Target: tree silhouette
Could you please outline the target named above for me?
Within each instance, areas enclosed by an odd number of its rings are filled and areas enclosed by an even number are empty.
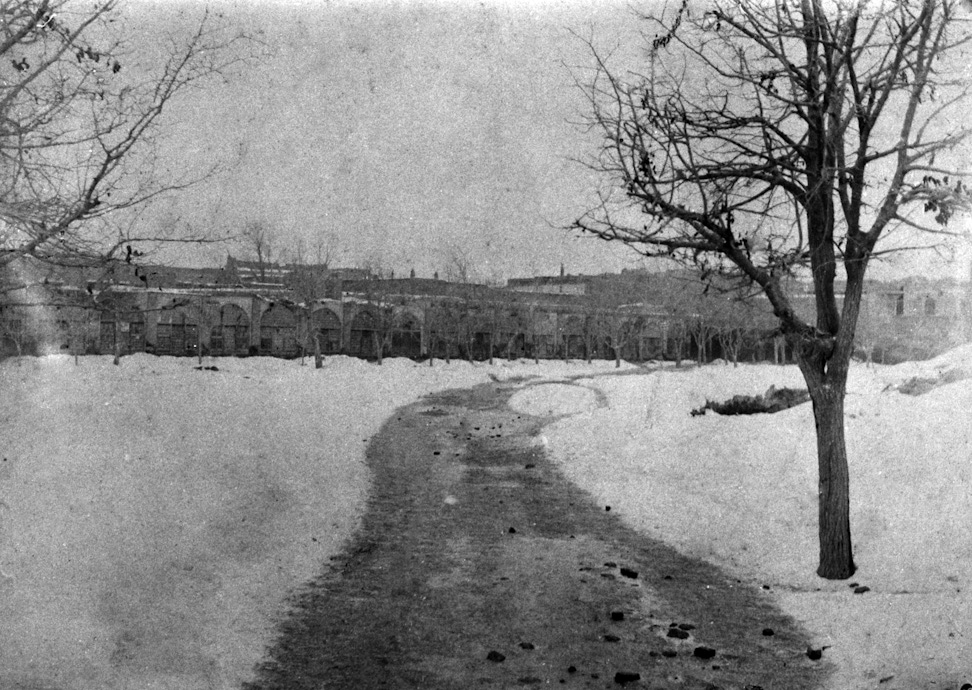
[[[855,572],[849,521],[849,476],[843,424],[846,382],[868,263],[891,248],[879,243],[892,229],[911,229],[912,246],[940,240],[953,213],[968,206],[963,167],[969,119],[960,114],[969,90],[962,51],[969,41],[966,11],[958,0],[903,0],[892,2],[767,2],[763,0],[718,1],[690,7],[686,0],[667,17],[642,17],[658,30],[640,73],[619,73],[594,49],[594,76],[580,83],[589,99],[590,124],[603,138],[591,167],[612,178],[597,204],[572,226],[607,240],[623,242],[648,256],[666,256],[699,267],[704,274],[727,273],[758,286],[769,300],[781,331],[794,351],[812,397],[818,445],[820,577],[845,579]],[[813,283],[813,319],[802,317],[784,278],[807,271]],[[839,279],[844,281],[843,297],[838,297]]]
[[[78,5],[62,0],[11,0],[0,4],[0,267],[24,257],[55,264],[86,265],[108,256],[114,259],[125,245],[143,248],[146,242],[199,241],[202,234],[143,233],[138,227],[110,222],[121,210],[138,208],[165,193],[178,191],[217,171],[215,166],[196,178],[163,172],[155,153],[165,111],[181,94],[212,79],[226,76],[233,68],[257,57],[255,40],[231,29],[221,17],[204,11],[181,37],[174,30],[160,58],[138,43],[116,0]]]

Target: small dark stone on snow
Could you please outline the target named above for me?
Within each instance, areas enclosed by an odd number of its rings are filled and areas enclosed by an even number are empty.
[[[686,639],[690,636],[688,632],[677,628],[670,628],[667,633],[667,637],[679,639]]]
[[[628,568],[622,567],[620,570],[620,574],[624,577],[635,579],[638,577],[638,572]]]
[[[972,690],[972,684],[968,683],[966,683],[961,686],[960,690]]]
[[[666,575],[662,578],[666,580],[671,580],[673,579],[671,575]]]
[[[610,568],[614,568],[618,565],[614,562],[604,562],[604,567]]]
[[[487,655],[487,660],[498,663],[500,663],[504,661],[506,657],[501,653],[497,651],[490,651]]]
[[[570,674],[576,673],[577,670],[575,666],[572,665],[568,667],[567,672]]]
[[[817,660],[821,659],[822,655],[822,649],[808,648],[806,653],[808,658],[811,660]]]
[[[525,465],[525,469],[531,469],[535,468],[535,464],[531,463]]]
[[[527,642],[521,642],[519,645],[522,649],[527,650],[531,650],[535,649],[535,645],[533,643]]]
[[[870,588],[866,586],[859,586],[854,589],[854,594],[862,594],[867,592],[870,591]]]
[[[510,527],[508,531],[511,535],[512,534],[516,533],[516,529],[514,527]]]
[[[856,582],[853,582],[848,584],[848,587],[852,589],[860,585]]]
[[[714,657],[716,653],[716,650],[705,646],[699,646],[694,649],[693,654],[696,657],[702,659],[709,659]]]
[[[668,649],[662,651],[662,656],[669,658],[673,658],[677,656],[677,651]]]
[[[611,506],[605,506],[605,510],[606,512],[610,512],[611,508]]]
[[[611,611],[610,617],[612,621],[624,621],[624,613],[621,611]]]
[[[640,674],[636,672],[624,671],[620,671],[615,674],[614,681],[619,684],[623,685],[634,682],[639,681],[641,678]]]
[[[762,631],[762,635],[765,636],[773,636],[775,633],[773,629],[769,628],[764,628]]]
[[[440,451],[435,451],[434,450],[433,455],[436,456],[440,455]]]
[[[530,685],[539,684],[543,682],[540,678],[532,676],[526,676],[518,679],[519,684]]]
[[[603,636],[604,641],[609,642],[618,642],[620,641],[620,637],[611,634],[607,634]]]
[[[770,586],[768,585],[762,585],[762,589],[766,590],[770,590]]]
[[[689,631],[695,629],[695,626],[691,624],[685,623],[683,623],[676,626],[682,630],[687,631]]]

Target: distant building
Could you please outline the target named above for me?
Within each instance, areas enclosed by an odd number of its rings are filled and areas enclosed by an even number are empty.
[[[124,262],[89,268],[51,268],[27,259],[6,266],[0,276],[0,355],[59,352],[83,353],[144,352],[173,355],[266,355],[290,357],[320,349],[323,353],[371,357],[387,355],[481,359],[492,357],[624,358],[635,361],[661,358],[710,360],[715,358],[792,360],[764,296],[744,300],[726,284],[707,287],[688,271],[653,273],[639,271],[583,276],[562,275],[512,279],[503,288],[414,277],[381,279],[361,269],[305,265],[263,264],[229,257],[222,268],[135,266]],[[894,283],[869,282],[862,303],[857,343],[862,356],[884,361],[931,356],[972,338],[969,284],[916,278]],[[809,284],[791,288],[795,308],[806,319],[813,317],[813,293]]]

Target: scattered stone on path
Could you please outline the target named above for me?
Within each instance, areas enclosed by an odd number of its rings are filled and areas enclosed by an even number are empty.
[[[495,651],[490,651],[487,655],[487,660],[498,663],[505,661],[506,656],[499,652],[494,650]]]
[[[610,512],[611,508],[611,506],[607,505],[609,506],[605,506],[605,510],[606,512]]]
[[[510,526],[508,530],[508,533],[513,534],[517,532],[517,531],[514,527]]]
[[[762,635],[767,637],[775,635],[774,629],[770,628],[764,628],[762,631]]]
[[[623,621],[625,617],[624,612],[620,611],[611,611],[610,617],[612,621]]]
[[[677,650],[666,649],[662,651],[662,656],[665,657],[669,658],[673,658],[677,656]]]
[[[696,626],[692,624],[686,623],[682,623],[677,625],[678,628],[685,631],[689,631],[694,630]]]
[[[821,659],[822,655],[822,649],[815,649],[811,647],[807,649],[806,655],[809,659],[815,661]]]
[[[682,630],[678,628],[670,628],[667,633],[667,637],[671,638],[682,639],[688,639],[691,635],[686,631]]]
[[[855,588],[854,589],[854,594],[862,594],[867,592],[870,591],[870,588],[866,586],[859,586]]]
[[[538,677],[532,676],[526,676],[518,679],[519,684],[530,685],[541,684],[543,680]]]
[[[716,650],[705,646],[699,646],[694,649],[693,654],[696,657],[702,659],[710,659],[714,657],[716,653]]]
[[[619,642],[621,638],[615,635],[611,634],[605,634],[603,637],[604,641],[609,642]]]
[[[638,577],[638,572],[634,570],[628,568],[622,567],[620,570],[620,574],[624,577],[635,579]]]
[[[568,674],[572,674],[576,673],[577,669],[574,665],[570,665],[567,670]]]
[[[615,682],[621,685],[639,681],[641,678],[640,674],[636,672],[626,671],[618,671],[613,678]]]
[[[523,642],[519,643],[519,645],[522,649],[527,650],[531,650],[535,649],[535,645],[533,643],[527,642]]]
[[[611,568],[615,568],[617,567],[617,563],[610,561],[604,563],[604,567]]]

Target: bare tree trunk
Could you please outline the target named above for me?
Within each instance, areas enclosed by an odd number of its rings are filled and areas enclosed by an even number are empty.
[[[813,404],[817,441],[819,482],[818,503],[819,561],[818,576],[829,579],[845,579],[851,577],[856,569],[853,559],[849,514],[849,472],[844,429],[844,402],[846,387],[846,368],[834,362],[815,361],[821,356],[806,357],[800,354],[798,362],[806,380]],[[824,366],[835,371],[825,373]]]
[[[113,365],[120,366],[121,350],[120,325],[117,314],[114,315],[113,332],[114,336],[113,349]]]
[[[319,332],[314,335],[314,346],[315,368],[319,369],[323,367],[323,359],[321,349],[320,338],[320,334]]]

